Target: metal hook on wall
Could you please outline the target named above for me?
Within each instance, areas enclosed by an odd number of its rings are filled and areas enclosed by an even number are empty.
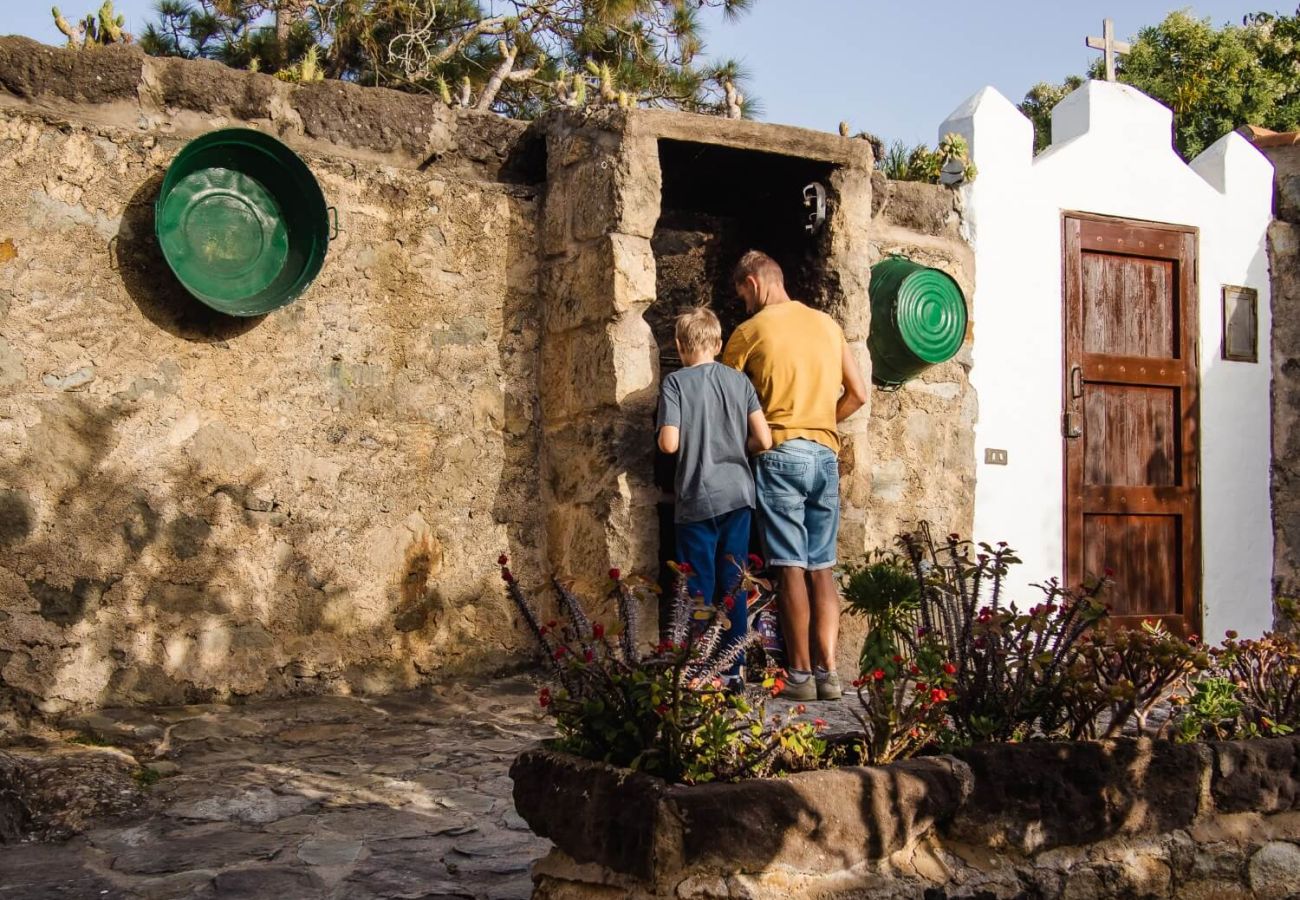
[[[804,228],[811,234],[816,234],[824,223],[826,216],[826,190],[819,182],[813,182],[803,188],[803,198],[804,206],[812,211],[808,215],[808,222]]]

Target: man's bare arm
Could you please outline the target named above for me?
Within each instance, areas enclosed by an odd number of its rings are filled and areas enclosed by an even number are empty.
[[[660,428],[657,441],[659,449],[666,454],[673,454],[677,452],[679,448],[680,431],[678,426],[669,425],[665,425]]]
[[[842,421],[864,406],[868,398],[867,386],[848,344],[844,343],[842,354],[842,376],[843,392],[836,406],[836,422]]]

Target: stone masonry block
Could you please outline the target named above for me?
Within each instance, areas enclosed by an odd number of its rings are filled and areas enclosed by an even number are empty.
[[[95,48],[82,51],[67,51],[22,37],[0,37],[0,88],[20,97],[33,100],[48,96],[75,102],[104,103],[115,101],[136,102],[141,81],[145,57],[138,47]]]
[[[621,405],[631,403],[638,409],[656,401],[658,379],[658,347],[650,327],[638,309],[634,309],[621,315],[610,324],[609,331],[611,339],[615,382],[615,400]]]
[[[633,423],[616,416],[599,415],[587,417],[548,432],[546,440],[551,465],[546,478],[551,497],[558,502],[587,503],[606,502],[619,491],[619,477],[630,463],[647,459],[650,452],[649,423]]]
[[[658,142],[651,137],[628,138],[621,149],[616,166],[617,202],[617,231],[646,238],[652,237],[660,215],[662,180],[658,154]]]
[[[544,267],[542,275],[543,319],[545,328],[551,332],[561,332],[577,327],[607,321],[619,314],[643,308],[655,297],[655,269],[653,252],[647,239],[614,233],[591,242],[568,256],[554,260]]]
[[[615,169],[613,160],[607,157],[597,160],[592,160],[575,167],[559,188],[567,194],[562,198],[569,209],[574,238],[580,241],[595,238],[616,230],[617,216],[617,197],[615,183]],[[549,197],[548,204],[557,198]]]
[[[606,518],[599,505],[557,502],[551,505],[546,517],[547,543],[552,571],[556,577],[574,580],[576,590],[586,593],[605,581],[608,568],[616,562],[611,560],[606,537]]]
[[[617,399],[617,375],[614,362],[615,352],[606,327],[601,323],[546,337],[542,349],[540,387],[542,409],[546,421],[554,422],[614,404]]]

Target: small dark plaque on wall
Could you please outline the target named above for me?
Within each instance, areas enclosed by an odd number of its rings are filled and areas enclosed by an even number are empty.
[[[1237,286],[1225,285],[1222,290],[1223,337],[1222,356],[1225,360],[1252,362],[1258,362],[1258,294],[1255,289]]]

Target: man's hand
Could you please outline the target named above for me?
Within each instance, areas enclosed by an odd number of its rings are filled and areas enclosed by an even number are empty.
[[[843,345],[842,356],[842,378],[843,392],[836,406],[836,421],[841,422],[865,405],[868,397],[867,386],[847,342]]]

